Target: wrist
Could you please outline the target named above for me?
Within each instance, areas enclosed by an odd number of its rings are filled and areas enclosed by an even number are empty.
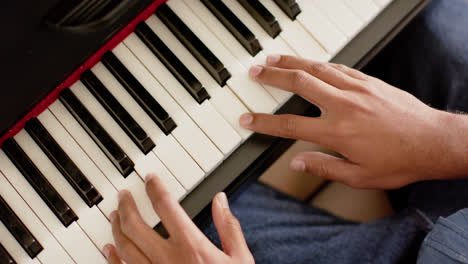
[[[440,141],[442,149],[441,153],[439,154],[440,160],[434,160],[433,163],[437,168],[438,166],[434,164],[440,162],[441,173],[439,175],[444,179],[452,179],[468,177],[468,115],[452,113],[442,111],[438,111],[439,113],[440,135],[442,140]]]

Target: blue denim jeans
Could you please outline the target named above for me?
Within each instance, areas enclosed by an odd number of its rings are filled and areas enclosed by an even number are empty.
[[[287,196],[259,183],[253,183],[241,193],[230,198],[232,210],[241,223],[248,244],[258,264],[260,263],[468,263],[468,210],[461,210],[468,207],[468,180],[421,182],[389,193],[396,211],[395,215],[363,224],[342,219]],[[364,71],[413,94],[431,106],[444,110],[468,112],[468,0],[435,0],[377,57],[376,57]],[[219,241],[214,225],[210,222],[202,226],[202,230],[219,247]]]

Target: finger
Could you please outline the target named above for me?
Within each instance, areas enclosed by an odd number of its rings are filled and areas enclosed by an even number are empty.
[[[269,66],[271,66],[286,69],[296,69],[304,71],[328,84],[339,89],[348,90],[360,84],[357,80],[342,72],[337,69],[328,63],[319,62],[292,56],[271,56],[274,58],[267,58],[267,62]]]
[[[363,73],[362,72],[346,66],[347,65],[340,64],[336,64],[330,63],[331,66],[340,71],[348,75],[353,78],[361,80],[365,80],[364,81],[369,79],[369,76]]]
[[[297,94],[312,103],[322,108],[329,104],[334,103],[334,99],[341,96],[340,91],[326,83],[304,71],[299,69],[286,69],[275,67],[254,66],[249,71],[251,78],[258,82],[288,91]]]
[[[151,263],[148,259],[132,241],[122,232],[121,228],[121,224],[120,217],[118,212],[113,212],[111,215],[111,219],[113,236],[115,241],[118,254],[126,263]]]
[[[226,254],[232,257],[236,256],[241,257],[245,255],[250,253],[239,222],[235,216],[234,216],[229,208],[228,200],[225,193],[218,193],[215,197],[212,206],[213,220],[216,228],[218,232],[223,249]]]
[[[119,204],[118,209],[120,217],[120,221],[121,229],[126,236],[147,256],[152,259],[161,255],[162,251],[161,247],[164,241],[155,231],[144,222],[138,210],[135,202],[129,191],[121,191],[119,194]]]
[[[154,174],[149,174],[146,178],[146,190],[154,209],[157,213],[171,237],[177,238],[182,236],[189,237],[200,236],[202,234],[180,205],[173,195],[169,192],[160,178]]]
[[[109,244],[103,248],[104,257],[105,256],[109,264],[121,264],[122,262],[117,252],[117,249],[113,246]]]
[[[315,118],[293,115],[275,115],[251,113],[248,113],[241,116],[240,121],[240,125],[245,128],[260,133],[279,137],[296,139],[326,144],[324,140],[327,133],[328,126],[325,120],[320,118]]]
[[[344,183],[349,185],[353,185],[354,181],[359,178],[361,171],[359,166],[341,158],[336,157],[320,152],[306,152],[299,154],[293,158],[290,164],[290,168],[293,170],[306,173],[323,178]]]

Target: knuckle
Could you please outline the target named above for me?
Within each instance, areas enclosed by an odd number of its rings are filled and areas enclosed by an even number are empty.
[[[292,76],[293,79],[291,83],[292,85],[293,92],[296,93],[303,88],[306,87],[309,77],[308,73],[305,72],[300,70],[295,70]]]
[[[297,120],[295,116],[291,115],[285,115],[281,117],[279,129],[280,129],[279,134],[282,137],[290,138],[295,136],[296,135],[297,127]]]
[[[207,244],[202,241],[198,239],[187,239],[184,243],[183,247],[183,251],[187,254],[190,263],[206,263],[206,260],[209,259],[209,249],[207,248]],[[174,243],[176,244],[173,244],[174,247],[179,248],[179,244]]]
[[[150,200],[153,200],[158,203],[163,203],[165,202],[171,197],[169,192],[167,189],[163,188],[157,188],[149,186],[146,188],[148,189],[148,193],[150,194],[152,199]]]
[[[168,208],[174,208],[174,207],[179,205],[175,199],[173,199],[172,195],[169,193],[163,193],[165,194],[161,194],[157,200],[156,198],[154,202],[161,206]]]
[[[315,175],[321,178],[329,178],[330,174],[330,171],[327,165],[323,162],[319,162],[315,167],[315,171],[313,173],[317,174]]]
[[[309,65],[307,69],[310,74],[314,76],[321,75],[326,72],[329,71],[329,67],[327,64],[323,63],[313,63]]]
[[[374,89],[374,84],[372,81],[362,80],[364,81],[359,81],[357,85],[355,85],[354,89],[360,92],[360,93],[369,95],[374,93],[375,87]]]
[[[339,70],[345,72],[343,71],[348,71],[349,69],[346,65],[342,64],[335,64],[335,66],[334,64],[335,68]]]
[[[236,231],[241,230],[241,226],[239,221],[232,213],[228,212],[225,213],[229,216],[227,218],[226,216],[226,221],[225,223],[228,228]]]
[[[279,63],[286,66],[291,64],[292,62],[292,57],[288,55],[282,55],[281,57],[280,55],[280,59]]]
[[[116,241],[116,245],[118,250],[120,254],[125,255],[129,254],[133,248],[131,244],[123,242],[124,241]]]
[[[341,138],[348,139],[354,137],[358,132],[356,126],[352,121],[346,120],[340,120],[335,126],[334,133],[336,138]]]
[[[139,221],[138,216],[134,213],[130,213],[128,214],[123,214],[121,217],[121,230],[126,234],[133,233],[134,230],[139,223]]]

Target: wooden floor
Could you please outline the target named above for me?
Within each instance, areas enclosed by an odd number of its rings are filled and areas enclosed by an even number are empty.
[[[291,171],[288,166],[291,159],[297,153],[308,151],[315,151],[330,152],[319,146],[306,142],[298,141],[276,162],[260,177],[260,181],[282,192],[304,201],[309,199],[312,194],[314,198],[310,201],[310,205],[324,209],[336,215],[346,219],[360,222],[364,222],[384,217],[393,214],[393,211],[386,194],[384,191],[354,189],[337,182],[326,183],[323,179],[303,173],[299,173]]]

